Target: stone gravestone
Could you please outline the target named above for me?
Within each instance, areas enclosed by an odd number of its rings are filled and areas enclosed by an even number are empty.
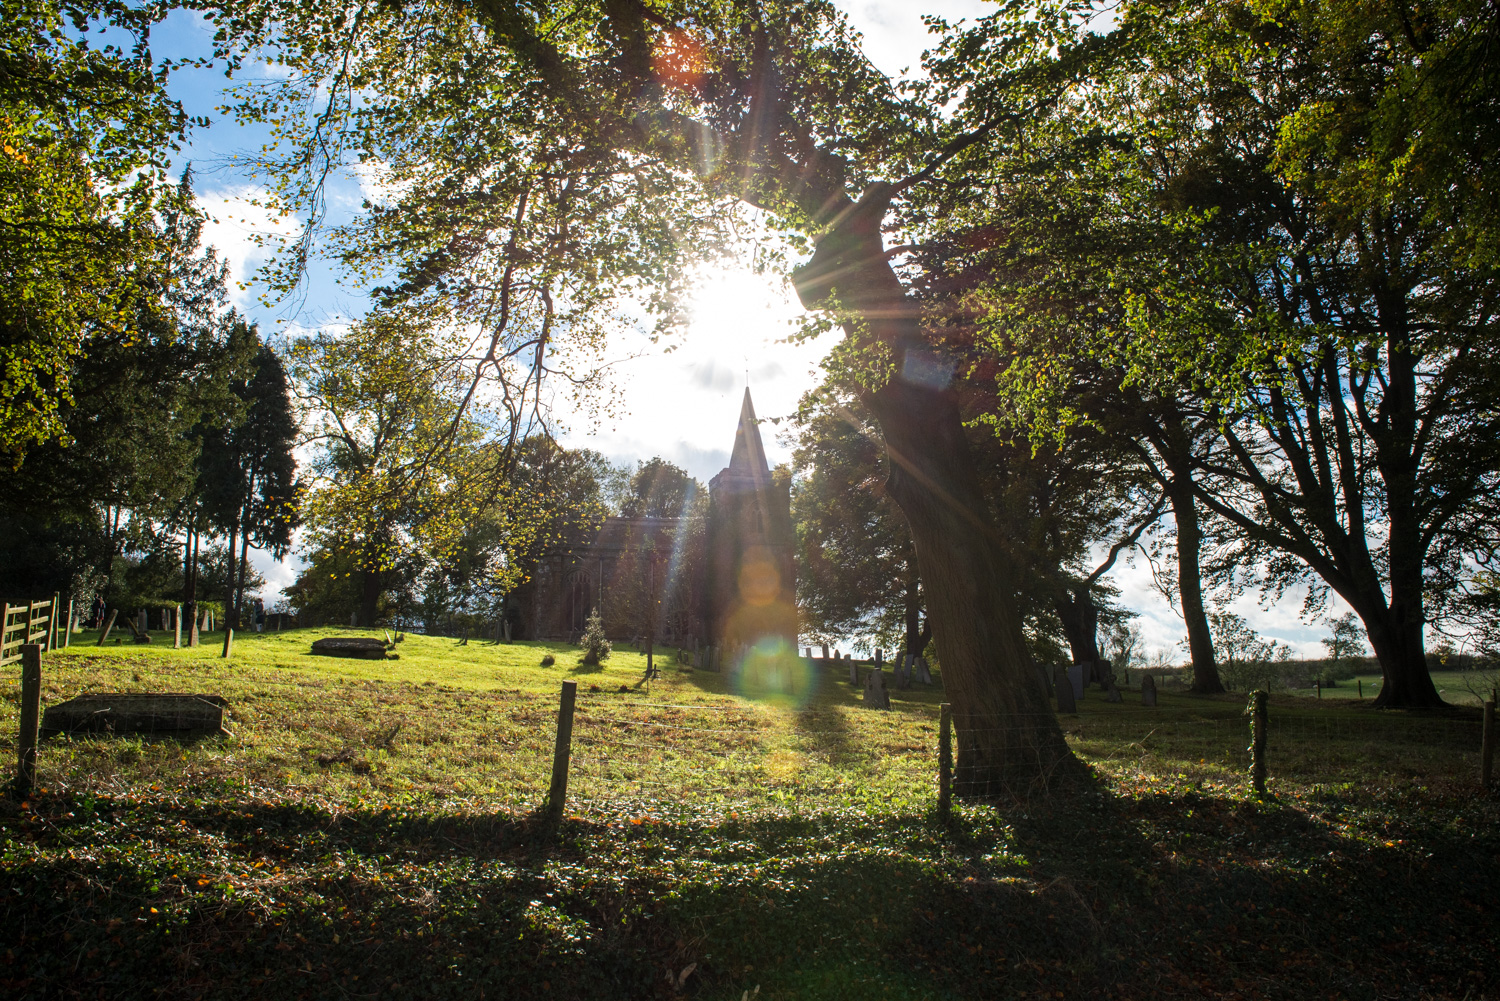
[[[1074,696],[1076,690],[1071,676],[1073,671],[1060,665],[1056,669],[1054,679],[1054,685],[1057,701],[1057,712],[1062,713],[1075,713],[1077,708]]]
[[[911,687],[910,677],[908,667],[908,655],[903,653],[898,655],[898,659],[893,668],[893,673],[897,689],[906,690]]]
[[[1156,687],[1153,676],[1149,674],[1144,674],[1141,679],[1140,683],[1143,706],[1155,707],[1157,704],[1157,694]]]
[[[863,699],[867,707],[875,709],[890,710],[889,696],[885,683],[882,667],[878,662],[875,667],[867,677],[863,695]]]
[[[384,640],[372,637],[329,637],[314,641],[310,650],[315,655],[366,659],[387,659],[387,649]]]
[[[1072,692],[1075,701],[1080,701],[1084,698],[1087,664],[1074,664],[1066,669],[1066,677]]]
[[[849,683],[857,687],[859,684],[859,676],[858,663],[852,658],[846,658],[848,663],[849,677]]]
[[[80,733],[111,735],[138,733],[184,738],[218,735],[223,732],[223,715],[228,703],[222,696],[208,694],[143,693],[99,693],[79,695],[70,700],[47,707],[40,725],[40,735],[44,737],[60,734]]]
[[[143,634],[148,632],[149,628],[147,612],[145,608],[141,608],[138,613],[138,632]]]
[[[1108,660],[1097,662],[1096,669],[1100,685],[1106,690],[1106,702],[1113,703],[1119,703],[1123,701],[1121,693],[1115,683],[1112,668],[1112,663]]]

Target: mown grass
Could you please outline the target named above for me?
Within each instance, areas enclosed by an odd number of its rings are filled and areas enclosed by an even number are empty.
[[[650,691],[636,687],[645,658],[622,650],[599,671],[580,668],[575,651],[555,644],[481,645],[412,635],[394,662],[335,661],[306,654],[318,631],[239,637],[227,663],[214,636],[194,651],[79,643],[45,659],[45,703],[85,691],[214,691],[230,699],[232,736],[187,744],[133,740],[48,740],[41,753],[42,794],[0,806],[0,911],[10,935],[0,965],[0,994],[9,997],[649,997],[760,998],[1229,997],[1484,997],[1493,992],[1500,869],[1496,798],[1477,794],[1477,713],[1386,714],[1355,703],[1273,697],[1270,796],[1245,792],[1243,699],[1164,694],[1159,709],[1089,697],[1063,725],[1093,775],[1089,785],[1030,805],[961,805],[948,825],[934,814],[937,691],[893,692],[893,713],[867,712],[845,679],[821,678],[795,699],[770,698],[743,679],[680,669],[668,659]],[[558,686],[567,677],[580,683],[570,815],[555,838],[535,822],[549,774]],[[13,755],[17,699],[11,674],[0,709],[0,754]]]

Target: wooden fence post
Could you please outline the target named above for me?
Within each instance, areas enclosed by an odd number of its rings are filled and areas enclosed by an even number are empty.
[[[64,637],[63,646],[66,647],[70,646],[71,636],[74,630],[76,619],[76,598],[70,598],[68,610],[67,627]]]
[[[1481,758],[1481,788],[1488,791],[1492,779],[1495,744],[1495,716],[1496,702],[1492,699],[1485,701],[1483,709],[1483,720]]]
[[[546,813],[548,822],[553,826],[560,824],[564,813],[567,790],[571,749],[571,741],[577,686],[576,681],[563,681],[557,723],[553,768]]]
[[[221,657],[225,659],[230,658],[232,651],[233,634],[233,629],[226,627],[226,631]]]
[[[1249,748],[1251,755],[1251,784],[1257,794],[1264,794],[1267,773],[1265,755],[1266,744],[1267,694],[1264,690],[1251,693],[1249,705],[1246,711],[1251,721],[1251,742]]]
[[[20,730],[18,740],[18,773],[16,781],[16,792],[19,797],[29,796],[36,786],[36,753],[40,720],[41,648],[39,644],[29,643],[21,646],[21,695]]]
[[[174,632],[174,649],[180,649],[182,637],[181,608],[181,604],[175,606],[173,614]]]
[[[107,638],[115,622],[119,609],[117,608],[111,610],[103,630],[96,645],[103,645]]]
[[[50,652],[56,650],[59,645],[57,641],[58,636],[59,608],[59,594],[55,591],[49,612],[49,625],[46,649]]]
[[[946,822],[951,819],[952,740],[952,730],[951,707],[950,703],[942,703],[940,707],[939,778],[938,806],[940,817]]]

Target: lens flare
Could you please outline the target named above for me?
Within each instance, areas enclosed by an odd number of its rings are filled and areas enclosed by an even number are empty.
[[[686,31],[674,30],[662,33],[652,54],[653,71],[657,80],[670,89],[697,95],[701,90],[707,65],[707,61],[702,44],[696,34]]]
[[[796,650],[779,637],[767,637],[746,648],[736,661],[729,666],[730,689],[744,697],[793,709],[805,708],[814,693],[816,678],[810,661],[797,655]]]

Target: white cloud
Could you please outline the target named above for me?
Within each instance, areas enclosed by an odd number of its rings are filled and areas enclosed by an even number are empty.
[[[926,0],[922,3],[877,3],[866,0],[834,0],[864,37],[863,48],[868,58],[883,72],[891,77],[914,76],[920,72],[921,53],[936,43],[936,36],[930,35],[921,19],[923,15],[937,15],[952,23],[964,18],[972,20],[994,12],[997,6],[989,0]]]
[[[248,310],[255,301],[252,281],[255,272],[274,252],[281,240],[296,236],[297,222],[255,203],[266,198],[265,188],[246,184],[200,193],[194,199],[208,217],[203,226],[202,243],[216,248],[229,265],[231,302],[243,310]]]

